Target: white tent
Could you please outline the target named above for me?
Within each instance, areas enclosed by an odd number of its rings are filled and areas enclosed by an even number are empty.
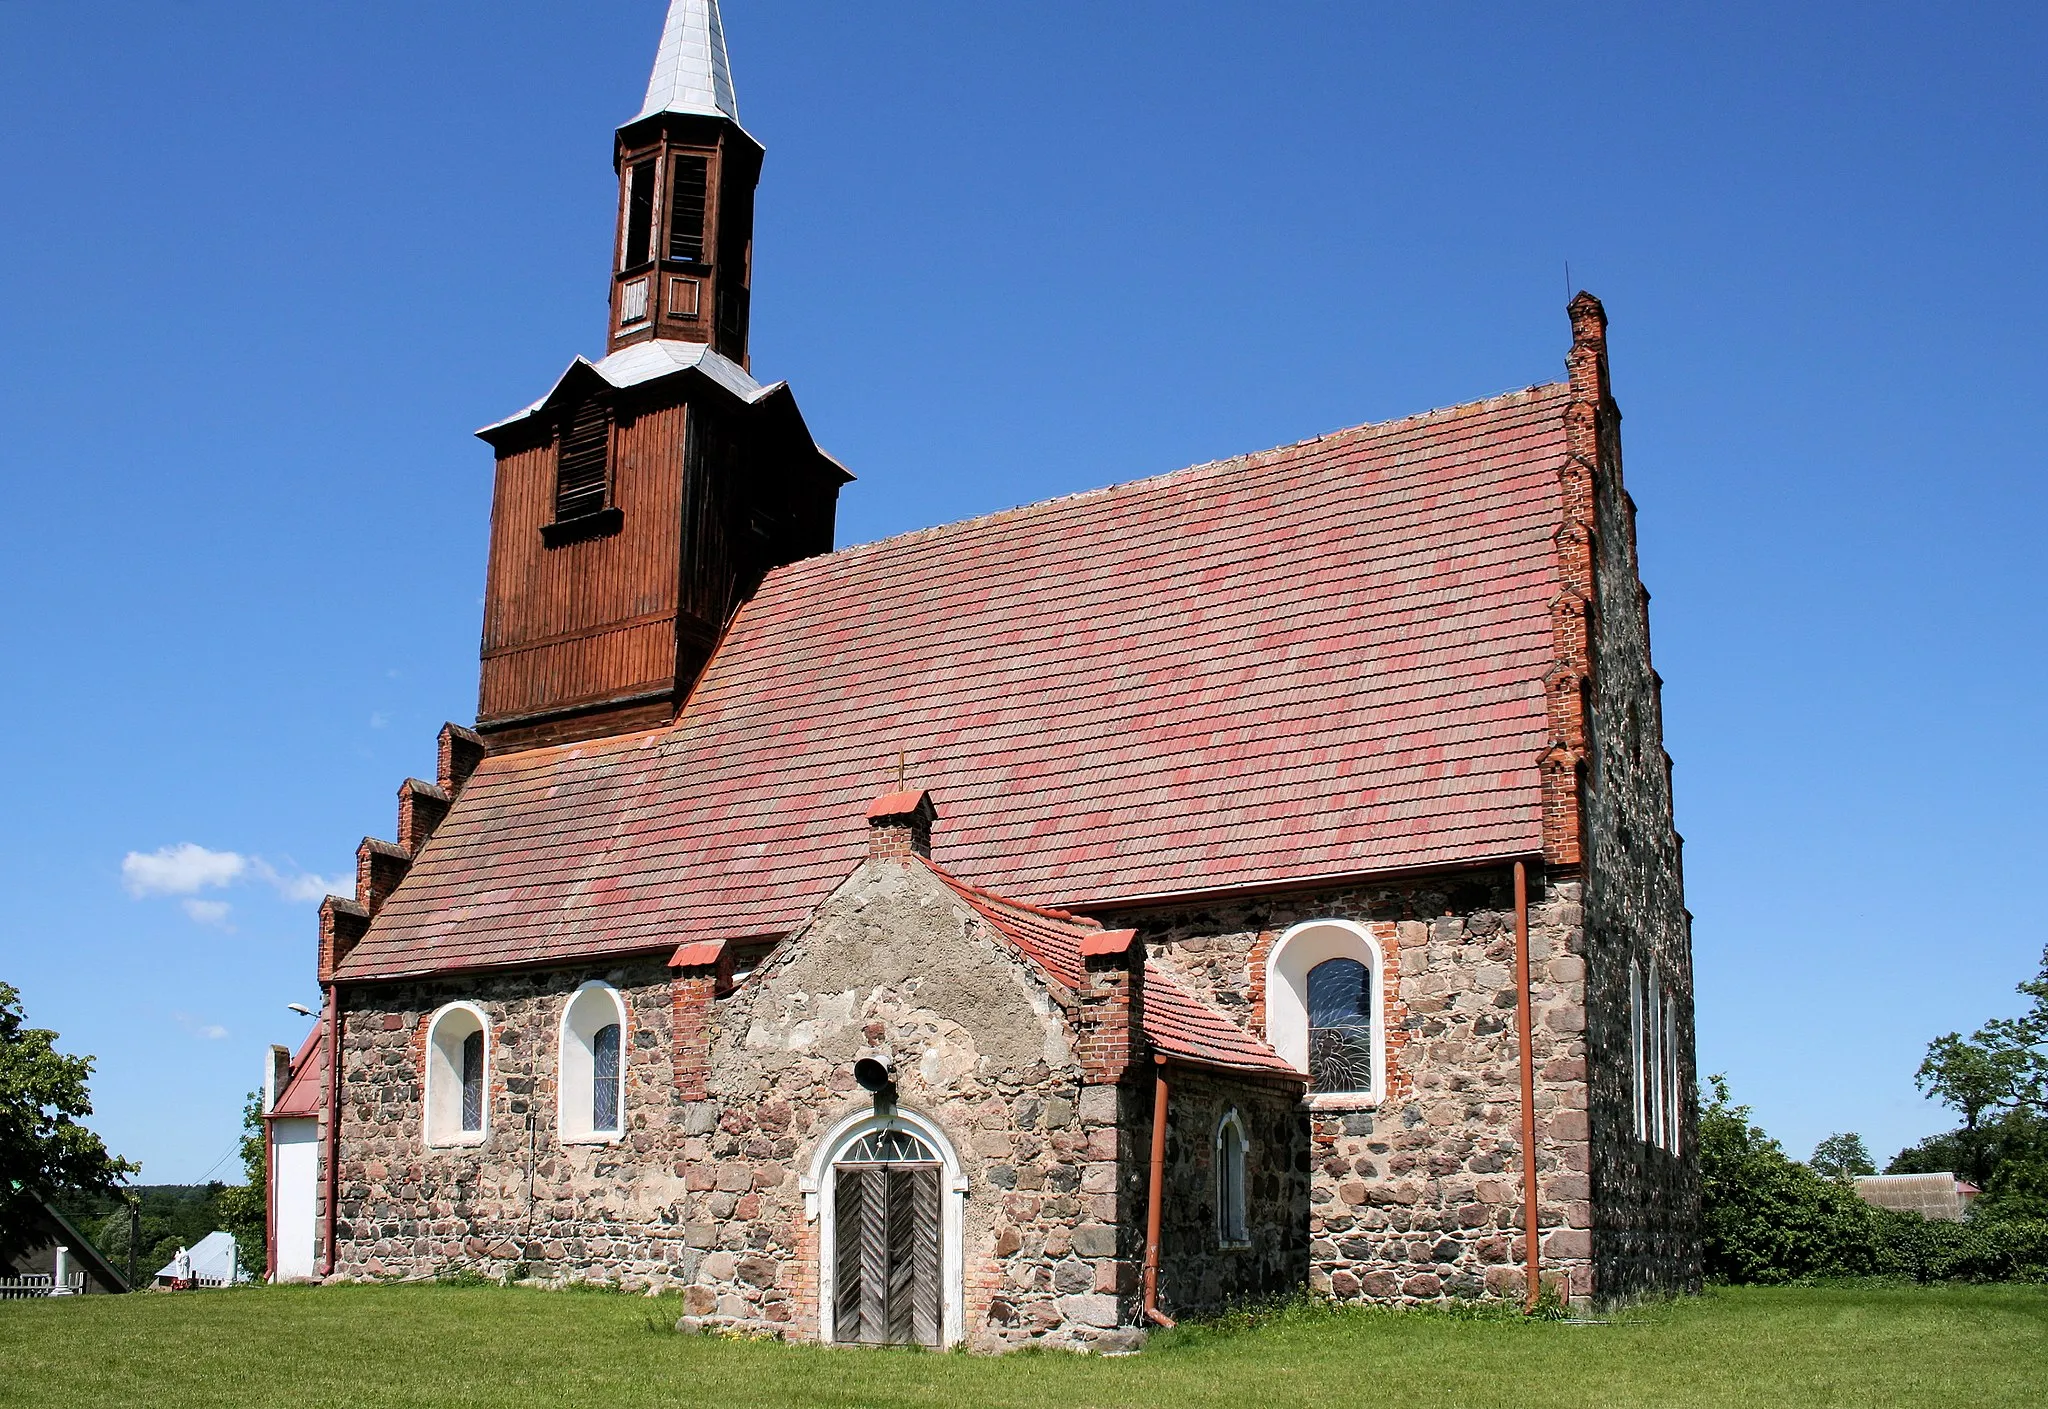
[[[248,1281],[248,1270],[237,1267],[236,1244],[232,1235],[224,1231],[214,1231],[188,1250],[191,1278],[195,1285],[225,1286],[231,1281]],[[179,1275],[177,1262],[175,1258],[154,1274],[157,1280],[168,1283]]]

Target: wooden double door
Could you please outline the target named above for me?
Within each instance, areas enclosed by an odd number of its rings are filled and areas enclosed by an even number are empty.
[[[936,1163],[846,1163],[835,1167],[835,1248],[834,1341],[849,1343],[940,1346],[943,1330],[941,1231],[941,1166]]]

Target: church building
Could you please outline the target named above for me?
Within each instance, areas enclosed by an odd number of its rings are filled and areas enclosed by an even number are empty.
[[[1701,1265],[1689,918],[1600,302],[1575,296],[1562,381],[835,551],[835,506],[854,478],[817,444],[788,384],[759,380],[748,353],[754,200],[764,149],[740,123],[717,0],[672,0],[642,109],[616,131],[617,219],[605,355],[575,360],[540,400],[478,432],[497,457],[475,723],[442,729],[434,778],[401,784],[394,839],[360,843],[355,894],[321,906],[318,1028],[272,1072],[274,1277],[421,1278],[451,1271],[674,1292],[694,1324],[830,1342],[1129,1347],[1149,1327],[1290,1291],[1387,1304],[1554,1295],[1584,1305],[1696,1287]]]

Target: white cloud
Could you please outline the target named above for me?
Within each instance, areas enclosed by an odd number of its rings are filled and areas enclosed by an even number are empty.
[[[375,711],[370,715],[369,726],[373,729],[383,729],[387,727],[390,721],[390,715],[384,711]]]
[[[329,878],[306,872],[283,873],[257,858],[252,869],[258,877],[271,885],[287,900],[302,903],[317,903],[329,894],[352,896],[355,892],[355,879],[352,875]]]
[[[225,901],[188,898],[182,901],[183,911],[196,923],[213,926],[232,932],[233,926],[228,922],[233,907]]]
[[[217,1024],[208,1024],[198,1029],[198,1035],[209,1040],[216,1040],[225,1039],[229,1034],[226,1028]]]
[[[248,859],[234,852],[218,852],[187,842],[146,853],[130,852],[123,858],[122,871],[125,885],[134,896],[192,894],[204,888],[225,886],[244,875],[250,865]]]
[[[221,1024],[202,1022],[186,1012],[173,1012],[171,1016],[176,1023],[190,1035],[206,1040],[212,1041],[225,1039],[230,1036],[229,1031]]]
[[[223,887],[252,880],[268,884],[286,900],[295,903],[317,903],[329,893],[353,896],[355,885],[353,874],[329,878],[295,869],[284,871],[262,858],[228,851],[215,851],[189,842],[163,847],[150,853],[128,852],[122,861],[123,884],[135,898],[158,896],[192,896],[205,889]],[[225,902],[189,900],[184,903],[186,914],[198,923],[223,925],[230,910]]]

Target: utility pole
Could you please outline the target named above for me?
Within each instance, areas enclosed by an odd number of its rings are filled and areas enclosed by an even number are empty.
[[[127,1258],[127,1285],[132,1292],[136,1287],[137,1261],[137,1244],[139,1237],[139,1197],[132,1192],[128,1195],[129,1227]]]

